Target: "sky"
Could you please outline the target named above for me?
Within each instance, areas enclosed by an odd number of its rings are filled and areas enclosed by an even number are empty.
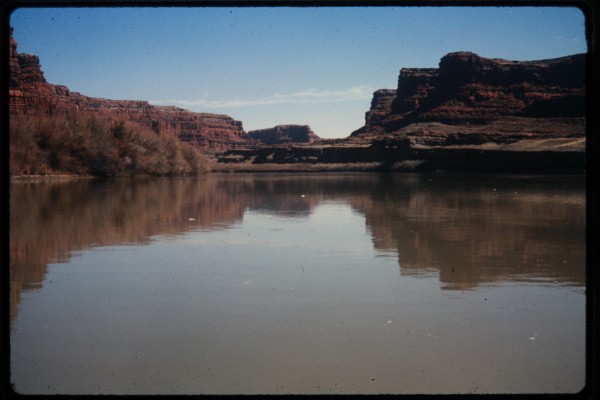
[[[122,100],[146,100],[155,105],[173,105],[193,111],[225,114],[243,122],[246,131],[288,124],[309,125],[321,138],[341,138],[361,127],[375,89],[396,88],[400,68],[437,67],[444,54],[459,51],[471,51],[484,57],[526,61],[559,57],[587,51],[584,13],[574,7],[248,7],[68,8],[18,8],[9,17],[19,52],[38,55],[47,81],[88,96]]]

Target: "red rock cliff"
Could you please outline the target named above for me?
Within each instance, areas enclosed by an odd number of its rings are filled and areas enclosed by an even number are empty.
[[[236,148],[242,148],[254,143],[243,130],[242,123],[226,115],[193,112],[172,106],[154,106],[145,101],[123,100],[112,100],[85,96],[79,93],[70,91],[67,87],[47,83],[40,66],[39,58],[35,55],[19,54],[11,30],[10,45],[10,71],[9,104],[10,112],[34,115],[53,115],[70,116],[82,113],[91,113],[109,117],[124,118],[152,128],[156,133],[176,135],[179,139],[197,145],[207,153],[215,153]]]
[[[381,124],[386,117],[390,114],[392,103],[396,97],[398,91],[394,89],[379,89],[373,93],[370,110],[365,113],[365,126],[354,132],[354,135],[370,131],[377,131],[381,129]]]
[[[519,123],[528,129],[529,125],[542,121],[547,125],[548,119],[561,119],[556,135],[560,136],[563,122],[578,126],[577,132],[583,135],[585,116],[585,53],[555,59],[534,61],[510,61],[499,59],[488,59],[469,52],[449,53],[440,60],[439,68],[403,68],[400,72],[396,94],[388,107],[381,107],[378,99],[383,91],[392,96],[391,91],[382,90],[375,92],[370,111],[366,115],[365,127],[353,132],[352,136],[369,136],[393,133],[416,123],[436,123],[452,127],[461,126],[491,126],[497,131],[489,134],[502,133],[503,121],[507,118],[519,118]],[[513,122],[511,130],[519,129]]]

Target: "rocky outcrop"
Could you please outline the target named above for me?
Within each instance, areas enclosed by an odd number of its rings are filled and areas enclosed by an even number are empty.
[[[249,131],[248,136],[252,139],[258,140],[262,143],[269,145],[292,143],[305,143],[309,144],[317,141],[320,139],[311,129],[308,125],[279,125],[272,128]]]
[[[469,128],[474,125],[486,126],[488,137],[503,142],[504,129],[493,129],[504,125],[500,121],[513,117],[519,117],[525,129],[537,123],[537,118],[572,118],[578,129],[579,134],[584,134],[585,118],[585,53],[550,60],[530,61],[510,61],[499,59],[488,59],[469,52],[449,53],[440,60],[439,68],[403,68],[400,73],[395,97],[392,101],[387,114],[382,112],[377,100],[381,91],[375,92],[371,109],[367,114],[364,127],[352,133],[352,136],[377,136],[396,133],[414,123],[439,123],[449,127],[463,126]],[[558,137],[564,134],[561,124],[557,124],[556,128],[551,134]],[[424,141],[422,136],[413,131],[415,140]],[[378,116],[375,120],[371,117],[372,112]],[[488,126],[494,122],[496,126]]]
[[[172,106],[154,106],[145,101],[117,100],[90,97],[71,91],[66,87],[47,83],[43,73],[37,56],[17,53],[17,45],[11,34],[10,43],[10,65],[9,104],[10,112],[33,115],[48,115],[71,116],[83,113],[128,120],[150,127],[158,134],[176,135],[180,140],[199,146],[205,153],[215,153],[234,148],[246,147],[255,144],[244,131],[242,123],[226,115],[193,112]]]
[[[369,131],[380,130],[381,124],[386,117],[390,114],[392,103],[396,97],[398,91],[394,89],[379,89],[373,93],[370,110],[365,113],[365,126],[361,128],[353,134],[357,135]]]

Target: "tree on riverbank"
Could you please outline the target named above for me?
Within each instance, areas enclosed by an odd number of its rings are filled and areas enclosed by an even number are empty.
[[[180,141],[174,136],[157,134],[150,129],[128,121],[102,118],[94,116],[59,117],[51,116],[10,115],[10,157],[9,166],[11,175],[39,175],[62,174],[89,175],[103,177],[145,175],[156,176],[170,176],[193,175],[209,171],[209,161],[192,145]]]

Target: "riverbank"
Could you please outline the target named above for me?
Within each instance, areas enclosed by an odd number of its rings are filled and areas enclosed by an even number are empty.
[[[586,138],[566,138],[565,139],[525,140],[509,144],[487,143],[476,145],[435,146],[415,145],[403,140],[395,139],[379,140],[370,145],[288,146],[269,146],[253,149],[241,149],[231,150],[205,162],[206,170],[195,174],[184,174],[190,176],[214,172],[264,172],[269,173],[288,172],[418,172],[540,174],[584,174],[586,170]],[[82,179],[92,179],[98,177],[90,174],[70,174],[57,172],[52,174],[15,175],[10,177],[11,182],[64,181]],[[172,176],[170,175],[126,174],[131,177]]]
[[[10,176],[10,183],[25,183],[48,182],[57,182],[79,180],[86,180],[98,178],[97,177],[90,175],[59,174],[54,174],[42,175],[36,174],[34,175],[18,175]]]
[[[511,143],[486,143],[475,145],[430,146],[416,144],[404,138],[381,138],[368,145],[350,145],[346,144],[334,146],[268,146],[255,149],[236,149],[224,153],[211,164],[212,171],[225,172],[276,172],[361,171],[428,172],[493,173],[575,174],[586,173],[586,138],[568,138],[537,140],[523,140]]]
[[[266,172],[268,173],[285,172],[364,172],[381,171],[383,163],[379,162],[359,162],[355,163],[284,163],[280,164],[270,163],[261,164],[245,163],[215,163],[212,167],[211,172]]]

